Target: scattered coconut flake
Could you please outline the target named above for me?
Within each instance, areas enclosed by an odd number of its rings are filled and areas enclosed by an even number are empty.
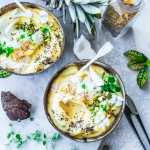
[[[39,31],[37,32],[35,32],[32,36],[33,41],[37,43],[39,45],[40,45],[42,40],[43,40],[43,37]]]
[[[0,21],[0,31],[3,36],[5,32],[5,31],[8,26],[8,21],[6,16],[4,16]]]
[[[82,78],[72,78],[69,80],[73,83],[77,83],[80,84],[82,82]]]
[[[82,34],[80,37],[74,44],[73,50],[75,55],[81,60],[84,59],[91,59],[96,56],[96,55],[95,51],[91,48],[91,46],[90,42],[86,39],[85,38]]]
[[[58,88],[58,85],[54,83],[53,83],[51,87],[51,89],[53,92],[57,92]]]
[[[104,115],[100,115],[97,117],[95,117],[95,122],[96,124],[100,124],[106,117]]]
[[[72,96],[68,94],[67,94],[63,100],[61,100],[65,103],[63,104],[66,104],[68,100],[71,100],[75,97],[73,96]]]
[[[30,57],[29,56],[25,58],[23,58],[24,63],[28,63],[30,61]]]
[[[48,19],[49,21],[48,14],[47,12],[42,10],[42,11],[39,12],[39,19],[41,23],[42,24],[43,24],[47,23]]]
[[[110,103],[113,104],[115,104],[115,106],[121,106],[123,101],[125,100],[122,98],[122,97],[115,94],[111,96],[113,97],[110,99]]]
[[[104,85],[104,81],[103,81],[101,76],[96,73],[90,65],[89,68],[89,69],[92,80],[94,81],[97,86],[101,86]]]
[[[107,118],[105,118],[102,123],[99,124],[99,128],[103,130],[106,126],[109,126],[110,122],[111,121]]]

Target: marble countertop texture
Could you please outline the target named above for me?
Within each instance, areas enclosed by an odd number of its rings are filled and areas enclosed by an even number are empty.
[[[63,26],[66,33],[66,43],[64,51],[62,55],[56,63],[51,68],[44,72],[33,76],[21,76],[13,75],[8,78],[4,79],[0,79],[0,91],[10,91],[14,94],[19,98],[28,100],[28,102],[32,104],[31,117],[35,118],[33,122],[29,121],[29,119],[23,121],[19,123],[17,122],[11,122],[7,117],[1,106],[0,107],[0,150],[16,150],[15,145],[9,146],[3,145],[8,142],[6,136],[9,129],[8,124],[11,123],[13,124],[13,129],[18,131],[19,129],[21,130],[34,132],[35,130],[39,130],[42,134],[45,133],[49,136],[53,136],[53,133],[57,132],[50,124],[47,119],[45,114],[43,104],[43,100],[44,92],[48,83],[50,79],[56,72],[60,68],[68,63],[78,60],[76,56],[74,55],[72,50],[73,46],[73,41],[76,35],[72,32],[71,21],[70,17],[67,13],[67,22],[64,26],[61,16],[62,16],[61,12],[53,11],[54,14],[58,17]],[[130,30],[122,37],[116,40],[111,37],[107,31],[101,30],[100,22],[97,22],[97,34],[95,38],[86,34],[82,31],[88,32],[82,24],[81,27],[81,31],[91,43],[93,50],[94,48],[97,52],[101,45],[102,45],[107,41],[111,42],[115,48],[109,54],[101,59],[101,61],[105,62],[116,70],[121,77],[125,85],[126,91],[128,95],[132,98],[138,110],[148,134],[150,137],[150,130],[149,126],[150,120],[150,108],[149,110],[150,102],[149,98],[150,96],[150,74],[147,81],[141,90],[136,83],[136,77],[139,71],[133,71],[127,67],[128,58],[122,55],[126,50],[134,49],[144,53],[148,57],[150,58],[150,28],[149,30],[150,18],[149,16],[150,12],[150,0],[145,0],[146,6],[144,11],[136,22]],[[135,133],[132,128],[129,124],[124,114],[120,122],[113,132],[104,139],[102,140],[101,147],[107,144],[110,145],[110,150],[143,150],[143,149]],[[82,149],[91,150],[95,150],[99,147],[100,141],[92,143],[81,143],[73,141],[61,135],[59,139],[55,142],[58,150],[84,150]],[[45,149],[42,143],[38,143],[34,141],[29,141],[20,148],[20,150],[43,150]],[[46,7],[44,1],[40,0],[23,0],[21,1],[35,3]],[[6,0],[1,2],[1,7],[14,1],[10,0]],[[146,145],[148,150],[150,150],[147,145]],[[102,150],[102,148],[98,149]]]

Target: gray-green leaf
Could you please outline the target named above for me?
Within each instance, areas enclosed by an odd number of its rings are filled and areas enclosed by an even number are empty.
[[[142,87],[146,81],[148,77],[148,67],[146,64],[140,71],[137,77],[137,82],[140,88],[142,88]]]
[[[129,58],[133,60],[136,60],[138,62],[144,62],[148,59],[147,58],[144,54],[134,50],[130,50],[126,52],[125,51],[124,55]]]
[[[141,69],[146,63],[140,63],[135,60],[131,60],[129,61],[127,66],[132,69],[135,70]]]

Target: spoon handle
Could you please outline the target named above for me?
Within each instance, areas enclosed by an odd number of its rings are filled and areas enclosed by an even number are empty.
[[[90,66],[94,61],[98,59],[98,58],[103,56],[109,52],[113,49],[113,47],[110,43],[106,43],[99,51],[97,55],[83,67],[76,73],[76,75],[80,74],[82,72]]]
[[[26,11],[26,10],[23,5],[18,1],[20,0],[13,0],[25,13]]]

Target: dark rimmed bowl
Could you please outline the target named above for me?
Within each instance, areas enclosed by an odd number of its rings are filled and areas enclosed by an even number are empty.
[[[117,78],[118,82],[118,83],[122,88],[122,90],[121,90],[124,100],[124,102],[121,108],[119,113],[116,117],[114,122],[108,131],[102,135],[92,138],[84,139],[78,139],[71,136],[61,131],[53,122],[53,121],[50,116],[48,112],[47,106],[49,91],[50,93],[50,88],[53,82],[58,75],[68,67],[71,66],[76,65],[81,67],[88,63],[90,61],[88,60],[81,60],[79,61],[78,61],[68,64],[67,65],[63,67],[55,73],[55,74],[50,80],[47,86],[44,97],[44,107],[46,115],[51,125],[59,132],[65,136],[75,141],[80,142],[87,142],[87,143],[96,141],[100,140],[105,137],[113,131],[118,124],[121,119],[122,116],[124,111],[126,102],[125,93],[125,88],[123,83],[120,77],[116,71],[112,68],[106,64],[99,61],[96,61],[92,64],[95,65],[99,66],[103,68],[107,71],[107,72],[111,74],[116,78]]]
[[[0,68],[1,69],[6,71],[7,72],[8,72],[12,74],[24,76],[28,76],[38,74],[45,71],[55,64],[56,62],[60,57],[61,56],[65,46],[65,34],[62,26],[60,22],[56,16],[49,10],[39,5],[33,3],[25,2],[20,2],[25,6],[33,8],[37,8],[43,10],[52,15],[59,25],[62,32],[63,38],[62,48],[61,52],[59,56],[51,65],[51,66],[48,67],[44,69],[37,72],[24,74],[15,73],[11,71],[4,69],[1,67]],[[12,3],[10,4],[3,6],[5,7],[0,8],[0,16],[1,16],[14,9],[18,8],[18,5],[16,3]]]

